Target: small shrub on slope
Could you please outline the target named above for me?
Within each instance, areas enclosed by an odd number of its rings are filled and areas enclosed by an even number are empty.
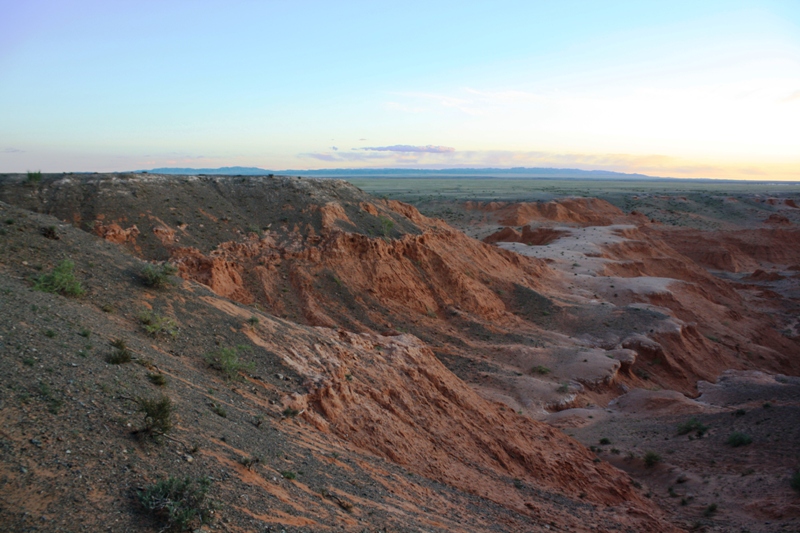
[[[139,411],[144,414],[144,426],[141,431],[145,433],[149,436],[157,438],[167,434],[172,428],[172,403],[169,397],[165,396],[153,399],[139,398],[136,401],[139,407]]]
[[[139,500],[143,507],[165,526],[163,530],[180,531],[187,531],[210,521],[213,514],[213,507],[205,500],[211,483],[207,477],[196,479],[188,477],[182,479],[170,477],[147,487],[138,494]]]
[[[69,260],[64,260],[50,273],[42,275],[34,279],[34,290],[52,293],[59,293],[65,296],[72,296],[76,297],[86,293],[81,284],[76,278],[74,274],[74,263]]]
[[[178,270],[174,265],[164,264],[159,266],[148,264],[141,270],[141,277],[144,284],[150,287],[161,289],[166,288],[175,283],[170,276],[176,274]]]
[[[205,358],[210,367],[220,371],[225,375],[228,380],[239,379],[239,371],[252,371],[255,367],[254,363],[244,363],[239,360],[239,352],[244,350],[244,347],[238,347],[234,348],[222,348],[206,355]]]

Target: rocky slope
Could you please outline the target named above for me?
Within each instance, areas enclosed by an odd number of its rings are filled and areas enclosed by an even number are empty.
[[[137,503],[137,494],[165,476],[212,477],[210,497],[219,502],[211,528],[240,531],[278,527],[287,531],[363,530],[429,531],[672,530],[661,511],[632,486],[630,478],[602,461],[562,433],[482,398],[444,367],[425,344],[411,335],[385,336],[305,325],[283,320],[220,295],[190,279],[168,289],[146,288],[140,276],[144,263],[118,246],[50,217],[0,203],[3,225],[0,246],[3,311],[0,315],[2,366],[1,518],[9,531],[107,530],[116,531],[149,530],[157,526]],[[32,290],[33,281],[65,260],[70,259],[86,294],[75,298]],[[165,397],[171,398],[173,429],[158,443],[148,437],[140,400]],[[247,362],[229,380],[205,360],[224,349]],[[130,363],[111,364],[121,344],[133,355]]]

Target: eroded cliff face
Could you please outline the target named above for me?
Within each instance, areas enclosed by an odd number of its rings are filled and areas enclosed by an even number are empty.
[[[596,460],[584,447],[556,430],[482,398],[441,364],[427,345],[412,335],[386,336],[304,325],[273,317],[186,280],[164,289],[149,288],[133,275],[144,263],[119,247],[49,217],[0,203],[0,213],[7,228],[0,241],[0,280],[4,303],[0,319],[0,381],[2,385],[0,467],[2,483],[0,518],[6,529],[151,531],[166,525],[143,510],[135,495],[166,477],[212,478],[210,497],[216,501],[214,526],[237,531],[280,529],[306,531],[418,530],[437,531],[546,531],[555,527],[583,532],[619,529],[673,531],[673,527],[624,473]],[[86,292],[79,299],[30,289],[29,277],[49,271],[65,257],[73,259],[73,272]],[[141,399],[168,400],[167,418],[171,426],[164,438],[141,429],[148,420],[136,407]],[[227,375],[208,363],[207,356],[222,349],[235,353],[242,364]],[[146,331],[139,317],[143,309],[169,319],[175,335]],[[113,365],[109,361],[110,342],[129,351],[132,361]]]
[[[243,243],[224,243],[208,254],[203,254],[196,249],[176,248],[172,250],[172,260],[179,266],[184,277],[202,282],[224,295],[246,303],[265,302],[279,315],[288,307],[277,287],[290,287],[306,321],[313,325],[334,325],[346,320],[365,329],[383,329],[393,313],[409,321],[446,314],[448,309],[455,308],[488,321],[498,320],[508,313],[505,304],[492,287],[520,283],[530,287],[538,287],[547,269],[541,261],[530,261],[467,238],[461,233],[446,229],[436,229],[391,240],[338,231],[309,239],[266,236]],[[248,284],[243,276],[246,271],[252,276]]]
[[[526,214],[514,222],[527,224],[519,229],[504,227],[483,239],[524,255],[546,260],[550,268],[571,277],[572,295],[584,295],[588,300],[620,308],[645,305],[665,315],[665,320],[654,320],[646,327],[629,329],[628,336],[611,328],[599,335],[583,324],[583,339],[601,348],[629,348],[637,352],[637,360],[631,367],[633,375],[693,395],[697,379],[713,381],[719,373],[730,368],[762,368],[777,372],[798,373],[800,361],[794,356],[798,349],[797,336],[785,335],[788,317],[766,312],[769,306],[753,305],[752,287],[714,274],[713,268],[739,273],[743,267],[754,273],[742,281],[784,280],[758,268],[789,269],[796,261],[800,243],[795,242],[800,232],[792,228],[776,228],[706,232],[654,224],[640,214],[627,215],[603,201],[583,201],[580,216],[570,216],[568,208],[555,209],[552,202],[533,204],[487,205],[465,204],[465,209],[488,211],[493,217],[483,223],[502,223],[507,209]],[[580,329],[564,325],[560,330],[580,337]]]
[[[63,177],[34,192],[22,186],[18,201],[91,227],[97,233],[149,259],[167,259],[179,266],[181,276],[207,285],[218,294],[304,324],[386,334],[413,332],[428,342],[453,371],[488,395],[531,412],[612,398],[627,387],[646,386],[648,381],[694,395],[697,379],[711,380],[726,368],[761,368],[783,372],[798,372],[797,339],[782,334],[787,320],[769,315],[732,281],[711,274],[707,268],[726,266],[732,273],[767,262],[800,263],[798,232],[790,227],[769,227],[720,234],[716,250],[711,233],[654,225],[644,214],[627,214],[604,200],[575,198],[539,203],[465,203],[464,210],[485,213],[484,225],[509,224],[479,243],[439,220],[425,217],[409,204],[373,198],[342,181],[287,178],[188,177],[131,176],[105,179]],[[610,369],[600,378],[569,363],[583,349],[613,350],[630,348],[638,357],[622,371]],[[534,350],[519,364],[509,363],[496,355],[517,344]],[[565,380],[574,383],[564,396],[554,395],[552,390]],[[556,371],[545,375],[531,370],[540,367]],[[647,337],[650,348],[630,339]],[[89,206],[82,200],[92,193],[96,198]],[[647,318],[639,306],[650,305]],[[523,375],[509,381],[508,373]]]

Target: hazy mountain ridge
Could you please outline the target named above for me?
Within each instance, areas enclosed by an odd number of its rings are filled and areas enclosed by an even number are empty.
[[[537,177],[603,179],[669,179],[641,174],[633,174],[601,170],[589,170],[536,167],[492,168],[455,168],[441,169],[363,168],[298,170],[294,169],[280,170],[271,170],[254,167],[233,166],[216,168],[190,168],[166,167],[134,171],[161,174],[189,175],[194,174],[236,175],[264,175],[271,174],[284,175],[345,177],[346,176],[362,176],[379,177],[383,176],[402,177],[437,177],[441,178],[478,176],[483,177],[515,177],[524,178]]]

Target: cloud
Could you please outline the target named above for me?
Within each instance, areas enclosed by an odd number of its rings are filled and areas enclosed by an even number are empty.
[[[309,153],[305,154],[300,154],[301,156],[308,157],[322,161],[331,162],[337,162],[342,160],[338,155],[325,153]]]
[[[12,154],[13,153],[23,153],[26,151],[22,150],[16,148],[10,147],[2,150],[2,153]]]
[[[390,152],[419,153],[446,153],[455,152],[455,148],[443,146],[425,145],[427,146],[399,145],[393,145],[389,146],[356,148],[355,150]]]

